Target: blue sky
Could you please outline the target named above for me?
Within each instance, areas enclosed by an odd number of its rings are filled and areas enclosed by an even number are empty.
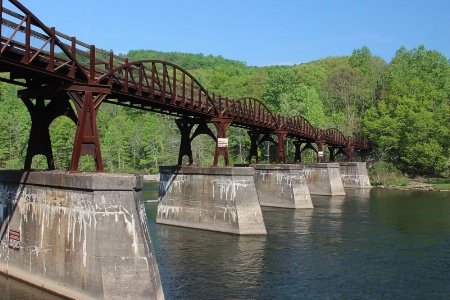
[[[367,45],[373,54],[380,56],[389,62],[402,45],[409,50],[423,44],[429,50],[436,50],[450,59],[450,0],[344,0],[340,1],[294,0],[130,0],[47,0],[43,1],[29,0],[19,0],[48,26],[55,26],[56,30],[103,49],[126,53],[130,50],[147,49],[160,51],[210,54],[244,62],[251,66],[263,66],[279,64],[298,64],[320,59],[330,56],[351,55],[353,50]]]

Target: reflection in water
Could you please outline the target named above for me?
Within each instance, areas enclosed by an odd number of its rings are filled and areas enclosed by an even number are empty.
[[[176,285],[175,299],[221,298],[223,291],[227,291],[229,297],[239,297],[241,290],[247,287],[261,285],[262,263],[263,253],[266,237],[239,236],[184,228],[177,228],[169,226],[162,226],[158,231],[158,237],[160,241],[159,247],[163,249],[163,255],[170,258],[159,267],[169,276],[161,279],[168,280]],[[208,290],[203,290],[193,282],[208,283]]]
[[[54,295],[36,288],[28,285],[19,281],[9,278],[4,275],[0,274],[0,299],[10,299],[19,300],[24,299],[43,300],[64,299]]]
[[[357,198],[359,202],[360,201],[366,201],[370,199],[370,195],[372,191],[372,189],[367,189],[347,189],[345,190],[347,199],[353,198]]]

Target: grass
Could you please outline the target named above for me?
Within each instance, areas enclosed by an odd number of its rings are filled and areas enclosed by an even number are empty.
[[[433,184],[434,189],[439,190],[450,190],[450,184]]]
[[[427,178],[425,181],[425,183],[430,184],[432,185],[434,189],[439,190],[450,190],[450,178]]]

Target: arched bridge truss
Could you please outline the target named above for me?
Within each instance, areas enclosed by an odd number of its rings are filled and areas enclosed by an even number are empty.
[[[309,147],[321,154],[323,145],[328,145],[332,159],[344,149],[348,150],[351,161],[353,150],[364,150],[369,148],[366,139],[357,137],[344,137],[340,131],[334,128],[323,130],[314,127],[303,116],[289,117],[274,114],[259,99],[251,98],[232,99],[210,93],[189,72],[171,63],[155,60],[146,60],[133,62],[79,41],[44,25],[38,18],[17,0],[0,0],[0,72],[8,74],[0,77],[1,81],[25,87],[18,94],[30,112],[32,123],[25,165],[26,170],[31,168],[32,157],[37,154],[46,155],[49,169],[54,167],[49,131],[50,123],[59,116],[66,115],[77,124],[70,170],[76,173],[81,155],[93,155],[98,172],[104,172],[96,121],[97,112],[103,102],[177,116],[177,125],[181,133],[181,140],[178,164],[181,164],[183,156],[187,156],[192,164],[191,142],[198,134],[208,134],[216,140],[216,150],[213,165],[217,165],[219,156],[224,156],[225,165],[229,165],[226,131],[230,125],[248,129],[251,140],[249,162],[254,158],[258,161],[257,146],[264,141],[273,141],[277,146],[276,162],[286,162],[285,138],[292,138],[296,147],[296,161],[300,160],[300,153]],[[15,7],[14,11],[5,8],[3,4],[8,1]],[[211,122],[217,130],[215,135],[206,124]],[[310,143],[316,143],[317,149],[313,148]],[[307,143],[301,150],[300,143]]]

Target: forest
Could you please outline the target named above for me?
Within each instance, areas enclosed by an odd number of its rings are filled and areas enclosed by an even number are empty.
[[[426,49],[423,44],[413,49],[400,48],[390,63],[373,54],[368,47],[353,50],[350,56],[330,57],[307,63],[290,66],[252,67],[243,62],[231,60],[218,56],[146,50],[133,50],[123,56],[132,61],[147,59],[156,59],[171,62],[187,70],[209,91],[234,99],[253,97],[263,101],[273,112],[288,116],[303,115],[315,126],[323,129],[335,127],[346,135],[361,135],[368,138],[372,148],[369,153],[361,153],[356,159],[367,161],[370,168],[400,173],[411,177],[420,176],[449,177],[450,173],[450,69],[449,60],[438,51]],[[180,138],[174,117],[102,103],[97,119],[104,168],[109,172],[136,173],[158,173],[159,166],[177,164]],[[23,169],[31,123],[28,111],[17,95],[18,87],[0,81],[0,169]],[[75,125],[68,117],[59,117],[49,126],[56,169],[65,170],[69,167],[75,133]],[[250,141],[245,129],[232,127],[227,131],[231,164],[245,163],[249,153]],[[193,140],[194,164],[201,166],[211,166],[213,161],[215,142],[208,136],[200,135]],[[263,143],[259,150],[260,162],[273,164],[276,147]],[[93,160],[89,157],[82,157],[79,170],[93,170]],[[33,160],[33,169],[46,169],[45,158],[37,155]],[[294,148],[288,141],[288,160],[292,161]],[[313,153],[305,155],[304,161],[314,161]]]

